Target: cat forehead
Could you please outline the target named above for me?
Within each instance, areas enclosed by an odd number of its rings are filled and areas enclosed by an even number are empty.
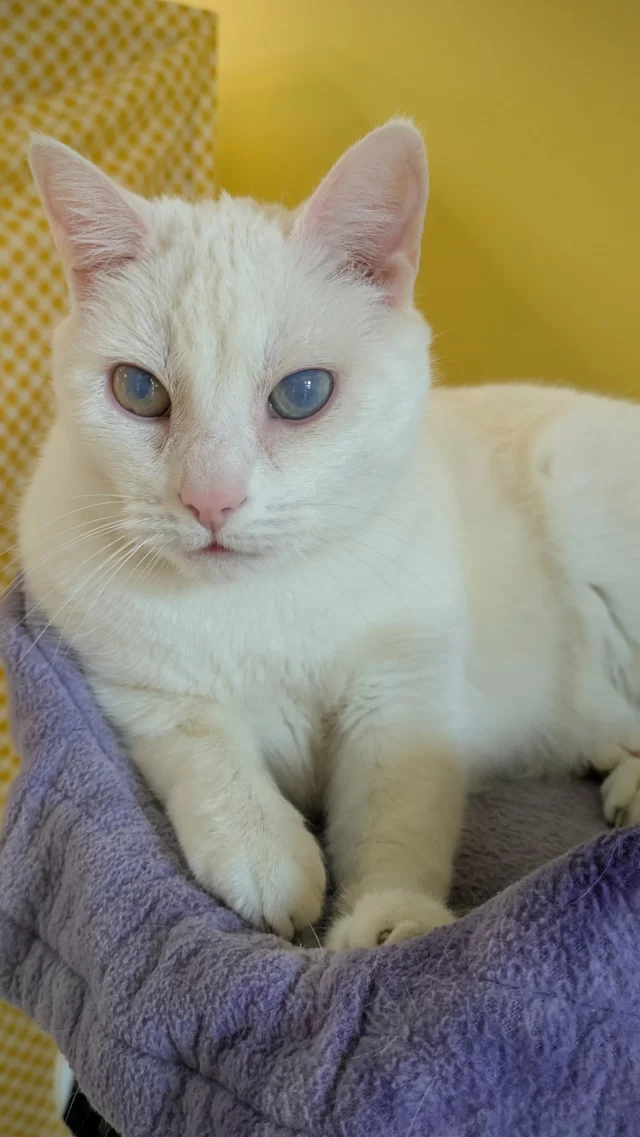
[[[116,276],[104,278],[84,312],[90,339],[98,354],[113,358],[141,357],[150,366],[161,367],[169,354],[180,354],[183,367],[196,365],[198,357],[207,358],[219,368],[223,354],[251,353],[252,345],[260,344],[277,319],[279,307],[276,297],[282,299],[294,274],[294,255],[285,236],[285,224],[251,201],[227,199],[193,205],[172,198],[150,202],[150,246],[148,255],[125,266]]]
[[[242,362],[252,369],[264,364],[266,355],[274,355],[300,334],[300,323],[305,323],[305,335],[314,336],[313,321],[308,319],[305,297],[316,293],[322,282],[313,272],[313,265],[288,238],[293,216],[278,207],[263,207],[250,200],[225,197],[216,202],[190,206],[180,203],[160,203],[156,220],[156,255],[148,268],[156,283],[153,290],[162,322],[162,333],[167,345],[193,357],[206,355],[220,373]]]
[[[230,290],[264,288],[265,274],[281,271],[291,264],[292,258],[287,239],[284,218],[280,218],[248,199],[233,199],[225,195],[218,201],[191,205],[180,201],[161,201],[153,203],[154,245],[154,260],[161,269],[160,277],[181,293],[207,293],[213,286],[219,290],[220,299]]]
[[[128,267],[120,277],[106,283],[103,298],[90,317],[90,338],[97,353],[110,359],[132,359],[163,375],[186,377],[192,383],[231,380],[234,387],[245,377],[273,375],[309,365],[328,364],[355,351],[357,325],[372,316],[369,289],[350,286],[348,298],[323,254],[303,246],[289,235],[294,216],[283,209],[225,196],[217,201],[192,205],[173,199],[151,202],[152,239],[150,256]]]

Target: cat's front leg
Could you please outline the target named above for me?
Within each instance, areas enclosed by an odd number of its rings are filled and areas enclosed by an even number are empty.
[[[437,702],[424,697],[416,675],[394,674],[392,668],[379,676],[374,669],[361,677],[350,693],[338,731],[328,809],[328,846],[339,889],[337,914],[328,934],[327,945],[339,950],[397,942],[427,932],[454,919],[446,905],[450,883],[453,857],[462,819],[464,781]]]
[[[605,775],[601,789],[604,815],[608,822],[618,827],[640,823],[640,731],[633,733],[627,732],[615,743],[603,743],[590,758],[590,765],[599,773]]]
[[[143,707],[138,706],[137,723],[146,723],[146,727],[128,725],[132,756],[168,812],[188,863],[199,883],[256,927],[274,930],[287,939],[320,917],[325,891],[325,871],[321,852],[299,812],[282,796],[266,769],[252,731],[231,714],[192,699],[179,706],[164,707],[142,696]]]

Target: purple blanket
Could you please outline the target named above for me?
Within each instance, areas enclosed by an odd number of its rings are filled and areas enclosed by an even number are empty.
[[[454,925],[403,945],[341,956],[294,947],[250,930],[189,880],[165,818],[127,762],[74,664],[47,634],[41,639],[20,623],[20,599],[12,598],[1,615],[1,630],[11,692],[13,732],[24,763],[5,816],[0,855],[0,994],[26,1011],[54,1036],[94,1105],[124,1137],[292,1137],[637,1137],[640,1132],[640,834],[636,828],[602,835],[508,888]],[[468,840],[460,863],[468,868],[480,844]],[[577,790],[576,816],[593,790],[586,785]],[[558,800],[555,786],[545,800]]]

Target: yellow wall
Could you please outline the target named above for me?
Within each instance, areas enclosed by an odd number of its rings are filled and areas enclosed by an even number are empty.
[[[220,15],[219,175],[228,190],[294,202],[307,193],[340,151],[364,131],[396,112],[412,114],[426,133],[430,153],[432,192],[418,296],[438,335],[435,346],[442,374],[451,380],[538,375],[640,396],[638,325],[640,262],[640,0],[211,0]]]

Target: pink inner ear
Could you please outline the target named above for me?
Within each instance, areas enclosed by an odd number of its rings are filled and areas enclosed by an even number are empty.
[[[34,142],[31,154],[32,169],[51,224],[53,234],[71,283],[87,283],[93,275],[115,267],[123,262],[137,258],[143,252],[147,231],[141,211],[145,204],[120,188],[97,168],[66,147],[50,140]]]
[[[296,225],[298,232],[332,250],[340,260],[346,261],[360,274],[384,289],[390,303],[401,303],[410,297],[419,262],[421,236],[428,191],[428,181],[425,150],[419,131],[409,124],[398,121],[371,133],[342,157],[303,209]]]
[[[70,249],[72,269],[77,272],[98,272],[125,260],[134,259],[140,255],[144,244],[145,228],[142,220],[133,213],[114,188],[107,186],[103,188],[92,187],[84,201],[62,201],[58,214],[58,222]]]

